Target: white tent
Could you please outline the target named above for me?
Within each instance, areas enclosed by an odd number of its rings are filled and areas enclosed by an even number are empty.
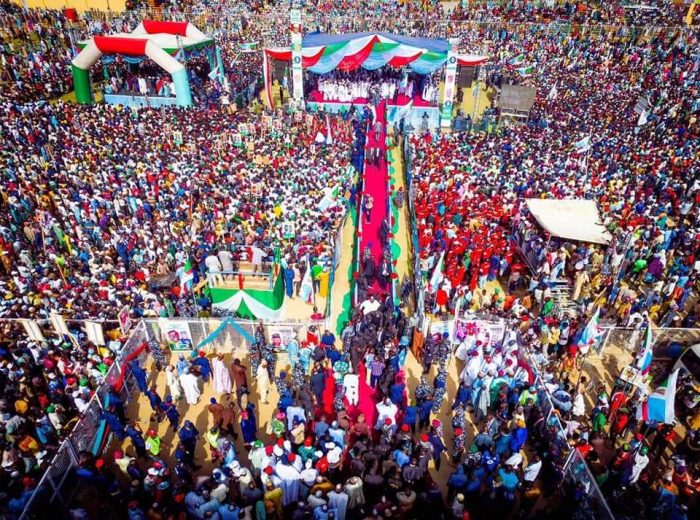
[[[526,199],[528,209],[541,227],[554,236],[573,240],[608,245],[611,239],[611,235],[602,224],[598,210],[594,201],[581,199],[566,199],[562,200],[550,199]]]

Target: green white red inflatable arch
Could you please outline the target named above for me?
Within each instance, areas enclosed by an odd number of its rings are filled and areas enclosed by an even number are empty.
[[[89,69],[105,54],[117,54],[130,57],[148,57],[171,75],[176,95],[177,104],[184,107],[192,105],[191,89],[185,66],[173,56],[181,48],[198,47],[205,45],[213,45],[213,41],[189,22],[176,22],[143,20],[133,32],[106,36],[96,36],[85,42],[82,50],[72,61],[72,67],[77,103],[88,104],[94,102],[89,77]]]

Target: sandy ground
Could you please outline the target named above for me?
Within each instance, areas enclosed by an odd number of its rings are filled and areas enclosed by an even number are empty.
[[[155,429],[163,440],[163,456],[170,463],[174,463],[173,454],[179,438],[171,429],[167,420],[158,423],[151,411],[148,399],[141,393],[138,398],[130,404],[127,410],[127,417],[138,422],[144,432],[150,429]],[[212,424],[212,420],[207,408],[212,397],[225,404],[229,402],[227,396],[215,394],[211,381],[203,386],[199,404],[190,406],[183,400],[177,405],[181,415],[181,426],[184,420],[191,420],[202,435]],[[251,392],[250,401],[255,404],[258,416],[258,438],[269,444],[270,438],[266,430],[279,397],[272,384],[268,404],[262,404],[258,397],[256,384],[248,366],[248,375]],[[412,354],[408,354],[406,364],[406,378],[410,396],[418,383],[422,369]],[[200,474],[210,473],[214,468],[209,450],[201,438],[196,451],[196,464],[201,465]],[[164,397],[169,393],[164,372],[158,373],[154,371],[153,364],[150,360],[146,363],[146,368],[151,370],[149,384],[155,387],[159,396]],[[435,471],[431,462],[431,476],[445,490],[446,482],[454,468],[448,460],[447,455],[443,453],[443,461],[440,471]],[[449,366],[448,395],[455,395],[457,377],[460,369],[453,358]],[[446,425],[445,432],[451,431],[451,403],[446,400],[437,417]],[[128,438],[122,443],[113,438],[110,451],[120,447],[131,455],[135,454]],[[243,464],[249,461],[240,435],[235,444],[239,459]],[[235,356],[241,357],[245,365],[245,351],[234,351],[228,346],[225,361],[229,366]],[[280,354],[278,362],[278,372],[284,369],[287,364],[286,354]],[[475,430],[468,432],[467,446],[472,440]],[[445,442],[450,449],[451,440],[446,432]],[[176,354],[171,354],[171,362],[176,361]],[[435,376],[434,368],[429,379]],[[106,459],[111,462],[111,455],[107,455]],[[231,396],[235,403],[235,394]],[[237,418],[239,410],[236,405]]]

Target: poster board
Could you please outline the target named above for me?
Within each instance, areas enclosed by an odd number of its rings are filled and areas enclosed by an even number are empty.
[[[104,346],[105,343],[102,325],[98,322],[86,321],[84,325],[85,330],[88,340],[97,346]]]
[[[194,347],[188,321],[163,319],[159,321],[160,329],[164,337],[163,338],[168,344],[169,348],[173,351],[191,351]]]
[[[117,317],[119,323],[120,329],[123,335],[126,335],[130,329],[132,325],[132,321],[130,317],[130,309],[128,305],[126,305],[118,312]]]

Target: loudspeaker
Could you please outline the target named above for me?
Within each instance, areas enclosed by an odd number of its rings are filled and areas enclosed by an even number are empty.
[[[474,79],[474,67],[467,67],[463,66],[459,67],[458,88],[470,88]]]

